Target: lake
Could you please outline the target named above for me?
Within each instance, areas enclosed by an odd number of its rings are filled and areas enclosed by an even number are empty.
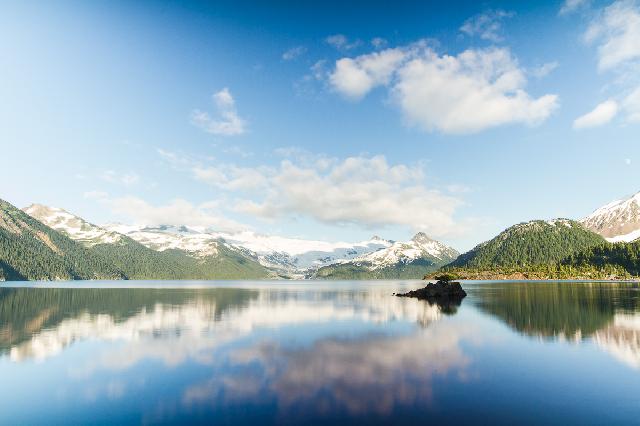
[[[159,423],[254,424],[350,424],[479,423],[502,424],[640,424],[640,288],[638,284],[581,282],[464,282],[468,295],[460,304],[439,305],[413,299],[393,297],[392,293],[422,287],[418,281],[323,282],[283,282],[103,282],[31,284],[3,283],[0,289],[0,424],[155,424]]]

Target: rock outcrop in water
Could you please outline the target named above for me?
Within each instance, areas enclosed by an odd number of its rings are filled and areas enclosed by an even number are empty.
[[[434,302],[440,302],[456,300],[462,300],[467,294],[462,288],[459,282],[451,282],[439,280],[435,283],[429,283],[426,287],[419,289],[410,291],[406,293],[399,293],[395,296],[402,297],[411,297]]]

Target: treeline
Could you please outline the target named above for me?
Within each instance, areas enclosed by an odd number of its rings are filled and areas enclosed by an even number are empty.
[[[384,279],[419,279],[423,277],[425,273],[436,271],[441,264],[437,264],[430,260],[426,259],[418,259],[410,263],[400,263],[393,265],[375,269],[370,269],[371,264],[361,264],[349,263],[330,265],[319,268],[312,278],[336,280]]]
[[[586,229],[576,221],[562,219],[551,223],[543,221],[533,221],[513,226],[504,231],[494,238],[477,246],[470,251],[460,256],[447,266],[476,269],[491,269],[499,267],[516,267],[520,269],[529,269],[541,265],[555,264],[565,258],[570,254],[603,244],[605,240],[599,235]]]
[[[456,267],[452,264],[446,266],[441,269],[456,274],[462,279],[587,279],[596,280],[619,279],[632,279],[640,276],[640,241],[628,243],[605,243],[587,248],[569,255],[558,262],[543,264],[519,266]],[[433,274],[425,276],[430,278]]]
[[[561,262],[564,265],[572,265],[578,267],[590,267],[599,269],[606,268],[620,268],[627,272],[629,275],[640,276],[640,241],[628,243],[608,243],[589,248],[573,254],[569,256]]]
[[[38,221],[5,201],[0,200],[0,280],[38,280],[143,279],[256,279],[268,277],[269,271],[255,260],[228,248],[222,243],[218,244],[218,255],[201,258],[197,258],[184,251],[178,250],[155,251],[127,237],[122,237],[117,244],[99,244],[89,248]]]
[[[481,244],[441,269],[457,275],[462,279],[589,279],[593,280],[616,279],[629,279],[640,275],[640,242],[630,243],[608,243],[603,237],[588,230],[576,221],[562,219],[554,221],[534,221],[510,227],[491,240]],[[432,274],[425,277],[431,278]]]
[[[0,199],[0,277],[6,280],[69,279],[120,279],[124,278],[123,273],[107,260],[83,246],[41,223],[25,213]]]
[[[425,279],[431,279],[442,272],[448,272],[454,274],[458,279],[475,280],[500,280],[504,279],[515,280],[523,279],[530,280],[568,280],[572,279],[597,280],[624,279],[631,279],[636,275],[629,273],[624,267],[609,264],[600,266],[590,265],[575,265],[556,263],[552,264],[531,265],[524,267],[513,266],[505,267],[467,268],[463,267],[445,266],[438,271],[429,273],[424,276]]]

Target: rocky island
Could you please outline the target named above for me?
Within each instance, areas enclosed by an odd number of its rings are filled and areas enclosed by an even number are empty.
[[[429,283],[426,287],[419,289],[410,291],[406,293],[399,293],[395,296],[402,297],[414,297],[422,300],[435,301],[443,301],[462,300],[467,294],[461,286],[460,282],[453,282],[451,281],[457,278],[451,274],[443,274],[436,277],[437,281],[436,283]]]

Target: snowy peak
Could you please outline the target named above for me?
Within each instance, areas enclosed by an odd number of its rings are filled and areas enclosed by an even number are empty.
[[[155,251],[178,250],[186,252],[193,257],[200,258],[219,255],[220,250],[229,249],[256,260],[263,266],[287,275],[304,277],[325,266],[352,262],[364,262],[374,268],[400,264],[408,264],[420,258],[439,263],[452,260],[458,255],[456,251],[432,239],[422,232],[418,233],[408,242],[396,242],[375,236],[368,240],[353,243],[349,242],[331,242],[260,234],[249,230],[235,233],[218,232],[208,229],[183,225],[163,225],[143,226],[114,223],[97,226],[60,208],[34,204],[23,210],[28,214],[50,227],[89,247],[99,244],[121,243],[123,238],[128,237]]]
[[[599,208],[581,221],[585,227],[601,235],[611,242],[629,242],[640,238],[640,191],[629,198],[614,201]]]
[[[366,254],[344,263],[351,263],[361,265],[367,265],[370,270],[373,270],[400,264],[406,264],[411,263],[419,259],[425,259],[433,261],[435,263],[446,263],[455,259],[459,254],[456,250],[428,237],[425,233],[420,232],[407,242],[394,242],[390,246],[371,253]]]
[[[219,242],[217,237],[185,226],[172,226],[168,225],[150,226],[141,227],[118,224],[107,224],[102,226],[111,231],[123,234],[142,244],[147,247],[157,251],[163,251],[171,249],[181,250],[187,252],[196,257],[201,257],[214,256],[218,254],[218,246]]]
[[[63,233],[72,239],[80,242],[89,247],[99,244],[113,244],[120,241],[121,235],[115,232],[100,227],[90,223],[79,217],[68,212],[61,208],[45,206],[40,204],[33,204],[28,207],[24,208],[23,211],[51,228]]]
[[[186,226],[159,225],[155,226],[133,226],[118,224],[108,224],[103,226],[112,231],[121,233],[152,249],[159,251],[170,249],[178,249],[189,252],[198,257],[215,255],[219,244],[224,244],[231,249],[257,259],[261,265],[283,272],[304,274],[308,269],[315,269],[325,265],[356,257],[391,245],[391,242],[379,238],[357,243],[318,241],[259,234],[251,231],[245,231],[234,233],[226,233]]]
[[[412,241],[418,244],[427,244],[435,241],[422,232],[419,232],[413,236],[411,240]]]
[[[296,272],[301,273],[344,260],[353,258],[389,246],[391,242],[379,238],[366,241],[353,243],[345,242],[331,242],[260,234],[250,231],[234,233],[212,233],[212,234],[232,245],[243,249],[255,254],[262,265],[289,273]]]

